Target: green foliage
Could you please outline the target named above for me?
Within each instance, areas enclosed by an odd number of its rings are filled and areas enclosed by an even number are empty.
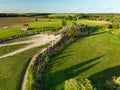
[[[65,90],[93,90],[93,86],[92,86],[90,81],[87,79],[72,79],[65,81]]]
[[[108,30],[109,29],[113,28],[113,25],[112,24],[108,24],[107,28],[108,26]]]
[[[75,36],[75,31],[74,24],[71,28],[71,30],[70,30],[68,35],[69,35],[70,38],[74,38]]]
[[[29,73],[28,74],[28,78],[27,76],[28,81],[26,85],[26,89],[24,90],[32,90],[33,88],[33,84],[35,83],[34,78],[34,67],[32,66],[31,65],[28,71]]]
[[[106,80],[104,88],[106,90],[120,90],[120,76],[118,77],[113,77],[113,79],[111,80]]]
[[[67,24],[67,22],[64,18],[62,21],[62,26],[66,26]]]

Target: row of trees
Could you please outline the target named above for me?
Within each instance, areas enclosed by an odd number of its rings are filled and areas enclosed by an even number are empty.
[[[49,13],[0,13],[0,17],[49,17],[47,16],[51,14]]]
[[[57,18],[58,19],[59,18],[60,19],[73,20],[85,19],[92,20],[100,20],[105,21],[109,21],[113,24],[110,24],[109,28],[110,27],[118,29],[120,28],[120,14],[111,14],[113,13],[108,14],[104,13],[105,14],[63,14],[61,15],[57,14],[59,15],[56,14],[51,16],[50,18]]]

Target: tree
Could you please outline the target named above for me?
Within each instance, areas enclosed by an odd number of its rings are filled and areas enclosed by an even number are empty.
[[[104,90],[120,90],[120,76],[118,77],[114,77],[110,80],[106,80],[104,87]]]
[[[74,38],[75,36],[75,31],[74,24],[71,28],[71,30],[69,32],[69,36],[70,38]]]
[[[64,18],[62,21],[62,26],[66,26],[67,24],[67,22]]]
[[[93,90],[93,86],[92,86],[90,81],[87,79],[70,79],[66,81],[65,82],[65,90]]]

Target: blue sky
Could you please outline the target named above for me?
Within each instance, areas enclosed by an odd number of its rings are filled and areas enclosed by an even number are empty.
[[[49,13],[120,13],[120,0],[0,0],[0,13],[27,13],[32,12]]]

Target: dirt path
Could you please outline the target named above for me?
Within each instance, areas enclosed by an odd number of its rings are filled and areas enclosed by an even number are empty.
[[[27,46],[20,49],[14,51],[10,53],[0,56],[0,59],[3,58],[15,55],[22,52],[32,48],[47,44],[48,43],[55,41],[53,40],[58,40],[60,37],[60,35],[54,36],[56,35],[39,34],[40,35],[36,35],[32,37],[29,37],[32,39],[18,42],[16,42],[8,44],[0,44],[0,47],[14,45],[21,44],[25,44],[25,43],[30,45],[27,45]]]

